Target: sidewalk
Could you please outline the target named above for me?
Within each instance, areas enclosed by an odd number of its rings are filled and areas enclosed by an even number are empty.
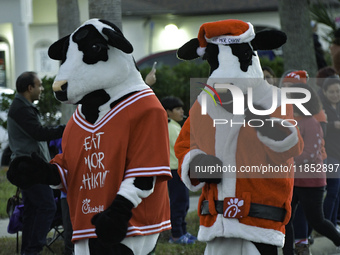
[[[314,243],[311,247],[311,251],[313,255],[340,255],[340,254],[339,250],[337,253],[336,248],[334,245],[331,241],[324,237],[316,237]],[[8,219],[1,219],[0,222],[0,240],[1,242],[1,238],[8,237],[16,238],[15,234],[7,234]],[[193,211],[197,210],[198,198],[199,197],[193,196],[195,197],[190,197],[190,202],[189,211]],[[282,255],[282,249],[278,249],[279,251],[279,255]]]
[[[7,237],[11,237],[16,238],[16,234],[10,234],[7,232],[7,228],[9,220],[8,218],[6,219],[0,219],[0,238]],[[21,231],[20,234],[21,236]]]

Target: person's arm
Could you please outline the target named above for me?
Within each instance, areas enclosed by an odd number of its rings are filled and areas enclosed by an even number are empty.
[[[153,66],[151,70],[147,75],[145,79],[145,83],[151,87],[152,86],[156,83],[156,66],[157,62],[154,62]]]
[[[23,130],[33,138],[38,141],[48,141],[62,137],[63,132],[66,125],[61,125],[53,127],[47,127],[42,125],[39,119],[39,114],[37,110],[32,107],[23,107],[14,112],[15,113],[10,112],[8,117],[13,119]]]
[[[305,121],[305,126],[303,134],[304,147],[302,153],[294,158],[295,164],[298,165],[315,162],[318,153],[320,153],[321,148],[321,144],[323,136],[319,123],[312,121]]]

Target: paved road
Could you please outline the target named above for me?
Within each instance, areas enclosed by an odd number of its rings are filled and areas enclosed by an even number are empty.
[[[311,247],[311,251],[313,255],[340,255],[340,254],[339,250],[337,253],[336,248],[334,245],[331,241],[324,237],[317,237],[319,238],[315,238],[315,242],[314,243]],[[17,236],[14,234],[8,234],[7,231],[8,219],[3,219],[1,220],[0,221],[0,243],[2,237],[11,237],[15,238]],[[193,211],[197,210],[198,198],[199,197],[191,197],[190,200],[190,204],[189,211]],[[279,249],[279,250],[279,255],[283,254],[281,249]]]

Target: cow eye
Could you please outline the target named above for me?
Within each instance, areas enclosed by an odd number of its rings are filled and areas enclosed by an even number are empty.
[[[92,44],[92,49],[93,51],[98,53],[99,51],[100,53],[101,47],[99,45],[95,44],[93,46]]]

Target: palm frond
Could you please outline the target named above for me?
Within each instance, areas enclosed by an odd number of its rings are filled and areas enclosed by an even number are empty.
[[[325,25],[330,27],[333,31],[336,30],[336,26],[335,19],[331,12],[329,11],[331,10],[330,6],[318,0],[317,3],[310,4],[309,9],[310,9],[311,17],[314,20],[319,23],[321,23]]]

